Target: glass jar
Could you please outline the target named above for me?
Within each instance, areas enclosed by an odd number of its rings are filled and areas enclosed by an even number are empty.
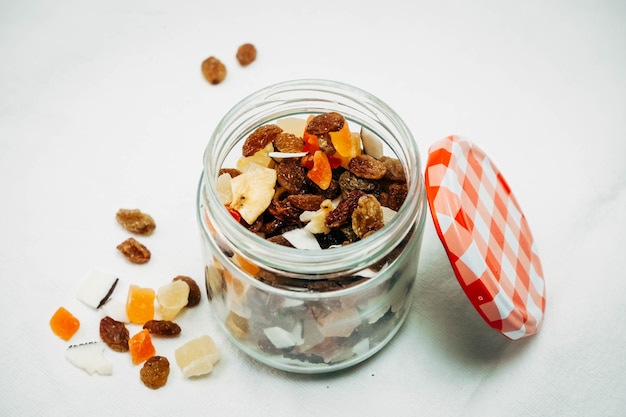
[[[210,138],[204,156],[204,170],[198,190],[197,213],[202,235],[207,293],[213,314],[232,342],[244,352],[262,363],[281,370],[303,373],[329,372],[357,364],[376,353],[390,341],[406,319],[412,300],[426,212],[426,204],[419,154],[415,140],[403,121],[389,106],[365,91],[342,83],[323,80],[296,80],[269,86],[245,98],[224,116]],[[352,131],[363,127],[380,139],[385,155],[399,159],[405,170],[409,195],[392,220],[381,229],[359,241],[333,249],[305,250],[282,246],[263,239],[240,225],[224,207],[218,196],[216,183],[220,168],[234,164],[229,158],[241,154],[241,146],[246,137],[260,126],[287,117],[305,117],[332,111],[343,114]]]

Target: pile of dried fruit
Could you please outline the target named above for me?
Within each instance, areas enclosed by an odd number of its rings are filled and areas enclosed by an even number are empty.
[[[321,249],[348,244],[364,238],[382,228],[395,214],[407,197],[406,175],[399,159],[382,155],[382,146],[376,137],[365,129],[352,133],[344,116],[333,111],[303,119],[291,118],[278,119],[275,123],[261,126],[248,136],[242,145],[242,155],[238,160],[235,168],[222,168],[217,179],[217,190],[220,200],[237,221],[251,231],[275,243],[302,249]]]
[[[66,350],[66,357],[70,362],[91,374],[109,375],[113,372],[112,363],[105,358],[104,353],[107,347],[116,352],[128,352],[133,365],[143,364],[139,377],[146,386],[155,389],[164,386],[170,373],[170,364],[166,356],[158,355],[153,338],[172,338],[181,335],[182,328],[173,321],[183,310],[197,306],[201,300],[201,291],[195,280],[187,276],[177,276],[170,282],[155,289],[130,284],[124,302],[113,297],[120,280],[112,274],[99,270],[93,270],[82,282],[76,294],[77,299],[103,315],[99,324],[99,334],[101,340],[72,345]],[[185,377],[208,374],[219,359],[219,354],[210,336],[202,336],[188,341],[175,350],[176,362]],[[138,210],[120,209],[115,217],[125,229],[133,233],[145,235],[151,234],[156,226],[152,217]],[[63,340],[68,341],[76,334],[80,327],[80,321],[64,307],[60,307],[52,316],[49,323],[52,331]],[[142,327],[131,336],[130,329],[136,326]]]

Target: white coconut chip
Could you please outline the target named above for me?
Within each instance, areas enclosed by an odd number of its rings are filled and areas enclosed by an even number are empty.
[[[292,158],[297,158],[305,156],[309,153],[307,152],[269,152],[268,155],[271,158],[283,159]]]
[[[264,329],[264,332],[270,341],[276,348],[281,349],[296,346],[301,341],[299,337],[288,331],[280,327],[274,326],[276,327],[272,327]],[[297,330],[301,332],[301,327]]]
[[[383,155],[383,146],[381,141],[373,132],[363,126],[360,133],[364,151],[366,154],[371,156],[379,160]]]
[[[87,305],[95,309],[102,307],[108,300],[111,296],[119,280],[119,279],[110,273],[101,270],[93,269],[86,277],[79,288],[76,295],[78,299]]]
[[[91,375],[97,373],[100,375],[112,375],[112,363],[105,358],[103,354],[106,345],[102,342],[90,342],[77,345],[72,345],[66,350],[65,357],[74,365],[86,371]]]
[[[314,234],[302,228],[294,229],[284,233],[283,237],[289,241],[294,247],[298,249],[315,250],[322,250]]]

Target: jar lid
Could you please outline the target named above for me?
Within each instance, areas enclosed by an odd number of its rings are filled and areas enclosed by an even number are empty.
[[[486,154],[465,138],[454,135],[440,140],[430,147],[425,173],[426,193],[437,234],[442,242],[457,279],[473,306],[487,323],[507,337],[514,340],[537,333],[542,324],[546,303],[543,271],[530,229],[519,205],[503,176]]]

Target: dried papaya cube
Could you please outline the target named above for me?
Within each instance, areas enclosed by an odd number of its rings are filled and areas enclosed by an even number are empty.
[[[63,307],[59,307],[50,319],[50,326],[52,330],[57,336],[66,341],[69,341],[78,330],[80,326],[79,320],[66,309]]]
[[[149,288],[142,288],[136,285],[130,285],[129,288],[126,305],[126,310],[130,323],[142,324],[154,318],[154,309],[155,293],[153,289]]]
[[[155,355],[156,351],[151,339],[150,333],[147,329],[143,329],[131,337],[129,341],[129,350],[131,357],[132,363],[135,365],[139,364],[145,361],[149,358]]]

